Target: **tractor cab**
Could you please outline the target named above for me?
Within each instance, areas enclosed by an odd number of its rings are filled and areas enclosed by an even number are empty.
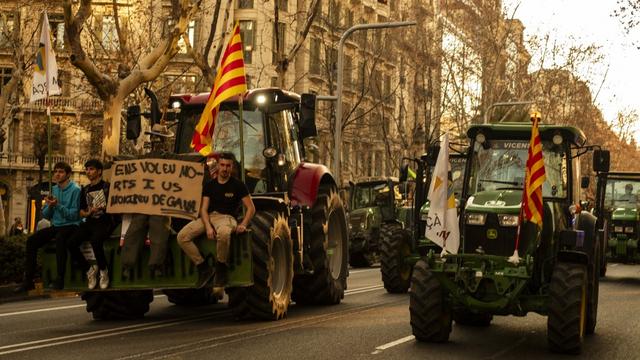
[[[610,172],[602,175],[606,183],[604,192],[603,215],[608,224],[607,229],[608,235],[607,250],[607,254],[611,259],[626,262],[640,262],[640,256],[638,249],[638,244],[640,225],[640,173],[622,172]]]

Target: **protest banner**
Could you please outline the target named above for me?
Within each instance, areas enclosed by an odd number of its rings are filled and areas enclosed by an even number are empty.
[[[202,193],[202,185],[204,173],[204,164],[200,163],[177,160],[147,158],[114,162],[111,171],[111,179],[107,212],[112,213],[136,213],[177,217],[188,219],[194,219],[198,217]]]

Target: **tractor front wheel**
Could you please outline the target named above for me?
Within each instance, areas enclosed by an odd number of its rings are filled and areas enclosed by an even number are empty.
[[[547,336],[549,345],[552,351],[560,353],[580,354],[583,340],[586,331],[587,310],[588,304],[587,300],[588,284],[587,275],[588,271],[584,265],[571,263],[557,263],[553,271],[549,291],[549,309],[547,327],[548,332]]]
[[[390,293],[405,293],[408,291],[411,281],[412,266],[406,260],[411,254],[411,249],[407,237],[406,231],[397,223],[392,222],[381,225],[381,243],[380,247],[381,259],[381,271],[383,283],[386,290]]]
[[[411,282],[410,303],[410,322],[413,334],[418,341],[429,342],[444,342],[448,341],[451,330],[452,318],[451,309],[446,302],[443,290],[440,283],[429,269],[427,264],[424,260],[420,260],[415,265]]]

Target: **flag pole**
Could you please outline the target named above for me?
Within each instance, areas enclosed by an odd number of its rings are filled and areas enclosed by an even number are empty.
[[[52,196],[52,158],[51,153],[52,149],[51,138],[51,110],[49,97],[49,93],[50,67],[48,66],[49,58],[48,60],[49,55],[47,47],[45,47],[45,60],[46,64],[45,69],[46,82],[45,80],[46,88],[46,95],[45,99],[47,110],[47,144],[48,166],[48,188],[49,196]],[[45,9],[43,20],[43,30],[45,26],[49,26],[47,13]],[[49,41],[49,38],[46,40]]]
[[[244,148],[243,113],[243,101],[244,93],[240,93],[238,102],[239,108],[239,117],[240,147],[240,170],[241,180],[244,184],[245,180],[245,173],[244,169],[245,155]]]

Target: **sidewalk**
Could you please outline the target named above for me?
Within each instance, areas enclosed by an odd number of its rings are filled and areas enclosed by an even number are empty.
[[[76,292],[66,291],[51,291],[43,289],[42,283],[36,283],[35,288],[27,293],[22,293],[16,294],[13,290],[21,284],[17,284],[0,285],[0,304],[4,303],[36,299],[70,297],[78,296]]]

